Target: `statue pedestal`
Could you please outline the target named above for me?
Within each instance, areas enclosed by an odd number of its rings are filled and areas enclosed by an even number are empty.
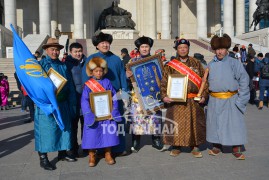
[[[104,33],[111,34],[113,37],[113,39],[137,39],[139,36],[138,37],[139,31],[131,29],[103,29],[100,31]]]

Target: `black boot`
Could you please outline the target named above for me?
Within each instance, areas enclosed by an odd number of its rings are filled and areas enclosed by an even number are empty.
[[[74,157],[67,154],[66,150],[62,150],[64,151],[58,151],[58,161],[62,160],[60,161],[74,162],[78,160]]]
[[[156,135],[152,135],[152,147],[158,150],[159,151],[163,152],[163,151],[167,150],[164,145],[162,141],[160,136]]]
[[[42,153],[38,152],[40,159],[40,167],[44,168],[46,170],[54,170],[57,168],[51,164],[48,159],[47,154],[48,153]]]

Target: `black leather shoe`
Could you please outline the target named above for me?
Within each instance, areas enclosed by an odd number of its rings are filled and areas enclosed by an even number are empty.
[[[58,156],[58,161],[61,161],[74,162],[78,160],[74,157],[67,154],[66,151],[59,151]]]
[[[58,161],[62,161],[73,162],[77,161],[77,159],[68,155],[64,157],[58,157]]]
[[[56,168],[56,167],[52,165],[49,161],[46,153],[39,153],[40,159],[40,167],[44,168],[46,170],[55,170]]]
[[[152,137],[152,147],[156,149],[157,149],[157,150],[162,152],[167,150],[167,149],[162,142],[160,137],[156,136],[154,137]]]
[[[33,121],[30,119],[26,119],[28,120],[24,120],[24,123],[31,123]]]

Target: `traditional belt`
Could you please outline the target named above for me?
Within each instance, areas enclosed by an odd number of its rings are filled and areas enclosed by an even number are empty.
[[[238,91],[232,91],[234,92],[227,91],[229,92],[210,92],[210,95],[213,97],[223,99],[227,99],[238,93]]]
[[[192,98],[197,97],[197,94],[193,93],[188,93],[187,96],[187,98]]]

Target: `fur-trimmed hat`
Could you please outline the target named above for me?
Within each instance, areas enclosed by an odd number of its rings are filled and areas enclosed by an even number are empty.
[[[223,34],[223,37],[219,37],[216,35],[212,37],[214,38],[212,38],[210,43],[211,45],[212,50],[216,50],[222,48],[229,49],[231,46],[231,39],[229,35],[225,34]]]
[[[153,46],[154,40],[152,38],[144,36],[143,36],[139,38],[134,42],[134,43],[137,48],[138,48],[143,44],[148,44],[151,48]]]
[[[54,38],[49,38],[47,41],[47,43],[43,45],[42,46],[43,49],[46,49],[50,47],[58,47],[60,50],[64,48],[64,46],[59,44],[59,43],[58,39]]]
[[[177,49],[177,47],[182,44],[186,44],[186,45],[190,46],[190,42],[186,39],[182,38],[183,39],[180,39],[176,41],[175,40],[174,49],[178,50]]]
[[[93,58],[87,63],[86,68],[86,72],[88,76],[92,76],[92,72],[96,67],[100,67],[104,69],[104,74],[102,75],[105,75],[108,71],[108,69],[106,61],[102,58],[98,57],[95,57]]]
[[[99,34],[92,37],[92,42],[94,46],[96,46],[101,42],[106,41],[110,43],[111,44],[113,40],[113,38],[111,34],[108,34],[101,32]]]

